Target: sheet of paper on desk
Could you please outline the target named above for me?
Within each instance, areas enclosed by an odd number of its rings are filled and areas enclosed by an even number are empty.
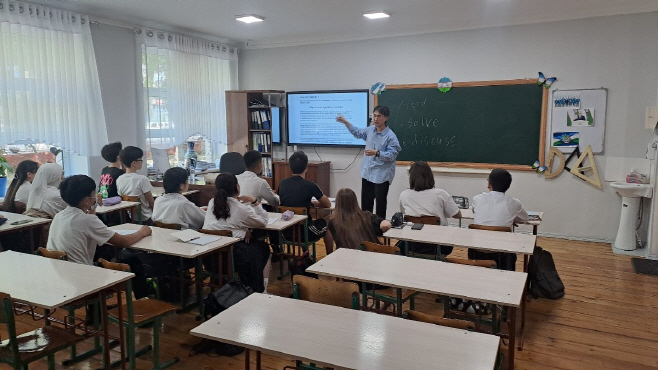
[[[531,211],[529,211],[527,212],[529,216],[529,220],[541,220],[539,213],[540,212]]]
[[[180,231],[179,231],[171,233],[171,237],[172,236],[178,239],[183,242],[189,242],[190,240],[200,238],[204,236],[204,234],[203,234],[191,229]]]
[[[206,235],[194,239],[187,242],[190,244],[201,245],[205,245],[210,243],[221,239],[221,236],[207,235]]]
[[[268,217],[268,224],[272,224],[281,218],[277,217]]]
[[[121,235],[129,235],[134,233],[138,230],[128,230],[125,229],[121,230],[113,230],[117,233]]]

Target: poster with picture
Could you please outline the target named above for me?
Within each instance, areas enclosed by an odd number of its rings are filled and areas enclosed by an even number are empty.
[[[594,126],[594,109],[590,108],[586,108],[582,109],[568,109],[566,117],[567,121],[567,126]]]
[[[550,117],[552,146],[566,154],[570,154],[577,145],[582,152],[589,144],[594,154],[604,153],[604,144],[607,98],[607,88],[596,88],[594,89],[566,90],[554,90],[551,99],[551,113]]]

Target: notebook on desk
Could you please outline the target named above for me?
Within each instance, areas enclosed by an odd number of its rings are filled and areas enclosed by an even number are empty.
[[[532,211],[528,211],[529,220],[532,221],[541,221],[541,218],[539,212]]]

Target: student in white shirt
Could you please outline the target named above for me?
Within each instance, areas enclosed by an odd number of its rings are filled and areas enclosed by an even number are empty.
[[[439,217],[441,225],[447,225],[447,218],[461,218],[461,213],[452,196],[442,189],[435,187],[435,179],[430,167],[425,161],[419,161],[412,164],[409,171],[409,189],[404,190],[399,196],[400,211],[407,216],[419,217],[420,216],[434,216]],[[414,243],[413,247],[415,252],[434,254],[434,250],[428,249],[429,244],[418,243]],[[454,248],[447,246],[441,246],[441,254],[445,256],[450,254]]]
[[[30,160],[24,160],[19,163],[14,173],[14,177],[9,187],[8,187],[4,201],[2,210],[8,212],[16,212],[16,206],[15,202],[20,202],[26,205],[28,201],[32,183],[37,172],[39,166],[37,162]]]
[[[109,243],[117,247],[127,247],[144,237],[151,234],[151,229],[147,226],[142,226],[135,234],[121,235],[108,228],[95,214],[96,198],[96,185],[93,179],[85,175],[75,175],[65,179],[60,186],[61,196],[68,205],[65,209],[56,215],[51,224],[48,240],[47,249],[62,251],[67,253],[69,261],[83,264],[92,265],[94,261],[94,256],[97,246]]]
[[[512,177],[510,173],[503,169],[493,169],[488,178],[488,186],[489,192],[481,193],[473,197],[472,207],[474,214],[474,223],[487,226],[500,226],[512,228],[515,223],[524,222],[528,220],[528,215],[521,205],[520,200],[504,195],[510,186],[512,181]],[[468,249],[468,255],[469,259],[485,259],[497,261],[498,267],[500,269],[515,271],[516,254],[510,253],[490,253],[482,252],[472,249]]]
[[[236,176],[240,187],[241,194],[254,196],[260,200],[258,201],[266,200],[272,210],[276,210],[280,203],[279,196],[273,192],[267,181],[259,176],[263,170],[262,159],[262,154],[254,150],[245,152],[244,160],[246,171]]]
[[[153,213],[152,217],[153,221],[181,225],[183,230],[190,229],[198,229],[203,226],[205,215],[204,211],[181,194],[189,189],[188,179],[189,179],[188,171],[180,167],[175,167],[167,170],[164,175],[163,183],[165,194],[157,198],[154,203]]]
[[[262,292],[266,291],[270,268],[270,253],[269,246],[261,240],[251,238],[250,228],[264,228],[268,222],[268,214],[260,205],[259,199],[250,195],[241,196],[237,179],[235,175],[228,173],[222,173],[215,179],[216,195],[209,203],[204,222],[203,228],[214,230],[231,230],[234,237],[242,240],[234,245],[234,255],[235,267],[243,283],[252,287],[255,292]]]
[[[140,148],[132,146],[126,146],[120,153],[120,159],[126,169],[126,173],[118,177],[116,181],[118,194],[121,196],[135,196],[139,197],[141,204],[142,222],[146,224],[151,224],[152,211],[154,204],[154,199],[152,193],[153,188],[149,180],[146,176],[137,173],[137,171],[142,169],[143,161],[143,152]]]
[[[62,199],[60,195],[59,187],[63,174],[63,169],[59,164],[53,163],[47,163],[40,166],[34,178],[30,191],[29,197],[26,208],[26,214],[39,217],[52,218],[59,212],[66,208],[66,204]]]
[[[65,179],[60,186],[61,196],[68,205],[65,209],[57,214],[51,223],[47,245],[47,249],[66,252],[69,261],[77,263],[89,265],[93,264],[97,246],[108,243],[116,247],[128,247],[146,236],[151,235],[151,228],[144,225],[133,234],[121,235],[108,228],[95,214],[96,200],[96,184],[93,179],[85,175],[75,175]],[[140,297],[144,295],[141,288],[143,285],[135,281],[135,295]]]

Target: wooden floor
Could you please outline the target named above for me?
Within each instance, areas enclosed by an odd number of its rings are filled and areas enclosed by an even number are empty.
[[[580,242],[549,238],[539,238],[538,244],[553,254],[559,273],[566,287],[566,296],[558,301],[534,300],[529,303],[525,349],[516,354],[516,369],[547,369],[608,370],[658,369],[658,277],[634,274],[628,257],[613,255],[609,244]],[[240,355],[233,358],[212,356],[204,354],[188,357],[191,346],[198,341],[189,335],[189,330],[198,325],[191,313],[168,317],[162,338],[162,359],[167,360],[174,356],[179,357],[181,361],[170,369],[197,370],[243,369],[244,357]],[[433,296],[421,295],[417,304],[417,310],[441,314],[441,305],[435,303]],[[268,291],[272,294],[287,296],[291,294],[290,280],[278,281],[272,277]],[[263,369],[280,369],[293,363],[286,359],[263,355]],[[57,364],[57,369],[97,369],[100,365],[99,356],[67,368]],[[19,332],[26,331],[36,323],[28,319],[21,317],[19,323]],[[146,370],[152,368],[147,355],[138,360],[138,368]],[[30,369],[47,369],[45,360],[32,364]],[[145,331],[140,334],[141,343],[150,343],[150,337]],[[460,256],[466,253],[456,248],[454,254]],[[59,352],[57,359],[65,358],[66,352]],[[318,255],[324,255],[324,248],[320,246]],[[0,337],[7,339],[4,327]],[[0,369],[9,369],[7,365],[0,365]]]

